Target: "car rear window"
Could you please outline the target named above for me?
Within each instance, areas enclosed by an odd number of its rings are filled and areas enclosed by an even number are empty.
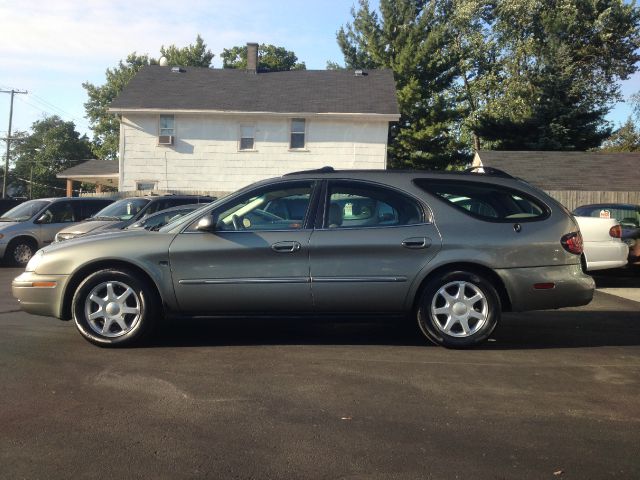
[[[640,224],[640,208],[632,205],[612,204],[610,205],[591,205],[579,207],[575,209],[574,214],[578,216],[596,217],[603,218],[612,218],[617,220],[624,228],[637,228]]]
[[[523,192],[499,185],[475,182],[446,181],[429,179],[417,179],[413,182],[422,189],[444,201],[459,210],[469,215],[482,220],[496,222],[529,221],[536,221],[548,217],[549,213],[548,207],[542,202]]]

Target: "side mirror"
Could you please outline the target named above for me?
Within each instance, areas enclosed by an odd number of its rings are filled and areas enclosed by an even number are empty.
[[[44,212],[35,222],[35,223],[40,224],[49,223],[49,216],[45,213]]]
[[[211,215],[205,215],[207,216],[201,218],[198,222],[196,226],[196,230],[199,231],[206,231],[211,232],[215,230],[215,226],[212,218]]]

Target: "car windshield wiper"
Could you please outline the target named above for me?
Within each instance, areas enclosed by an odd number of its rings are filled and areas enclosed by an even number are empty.
[[[6,217],[0,217],[0,221],[5,222],[12,222],[19,221],[19,219],[18,218]]]
[[[93,217],[89,218],[92,220],[105,221],[117,221],[121,220],[119,217],[115,216],[95,216],[97,217]]]

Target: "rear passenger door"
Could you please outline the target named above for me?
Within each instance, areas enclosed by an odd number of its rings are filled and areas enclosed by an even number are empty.
[[[358,311],[397,312],[403,309],[407,293],[414,278],[435,255],[441,247],[440,237],[427,212],[418,200],[404,193],[389,187],[358,181],[328,180],[324,198],[322,219],[312,234],[310,241],[310,269],[314,304],[319,311]]]

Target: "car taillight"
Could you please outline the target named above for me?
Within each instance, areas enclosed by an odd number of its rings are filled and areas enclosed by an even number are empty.
[[[573,232],[564,235],[561,239],[561,243],[564,249],[570,253],[578,255],[582,254],[583,250],[583,241],[582,236],[580,232]]]
[[[622,234],[622,229],[620,225],[616,225],[612,227],[611,226],[609,233],[611,237],[616,238],[621,238]]]

